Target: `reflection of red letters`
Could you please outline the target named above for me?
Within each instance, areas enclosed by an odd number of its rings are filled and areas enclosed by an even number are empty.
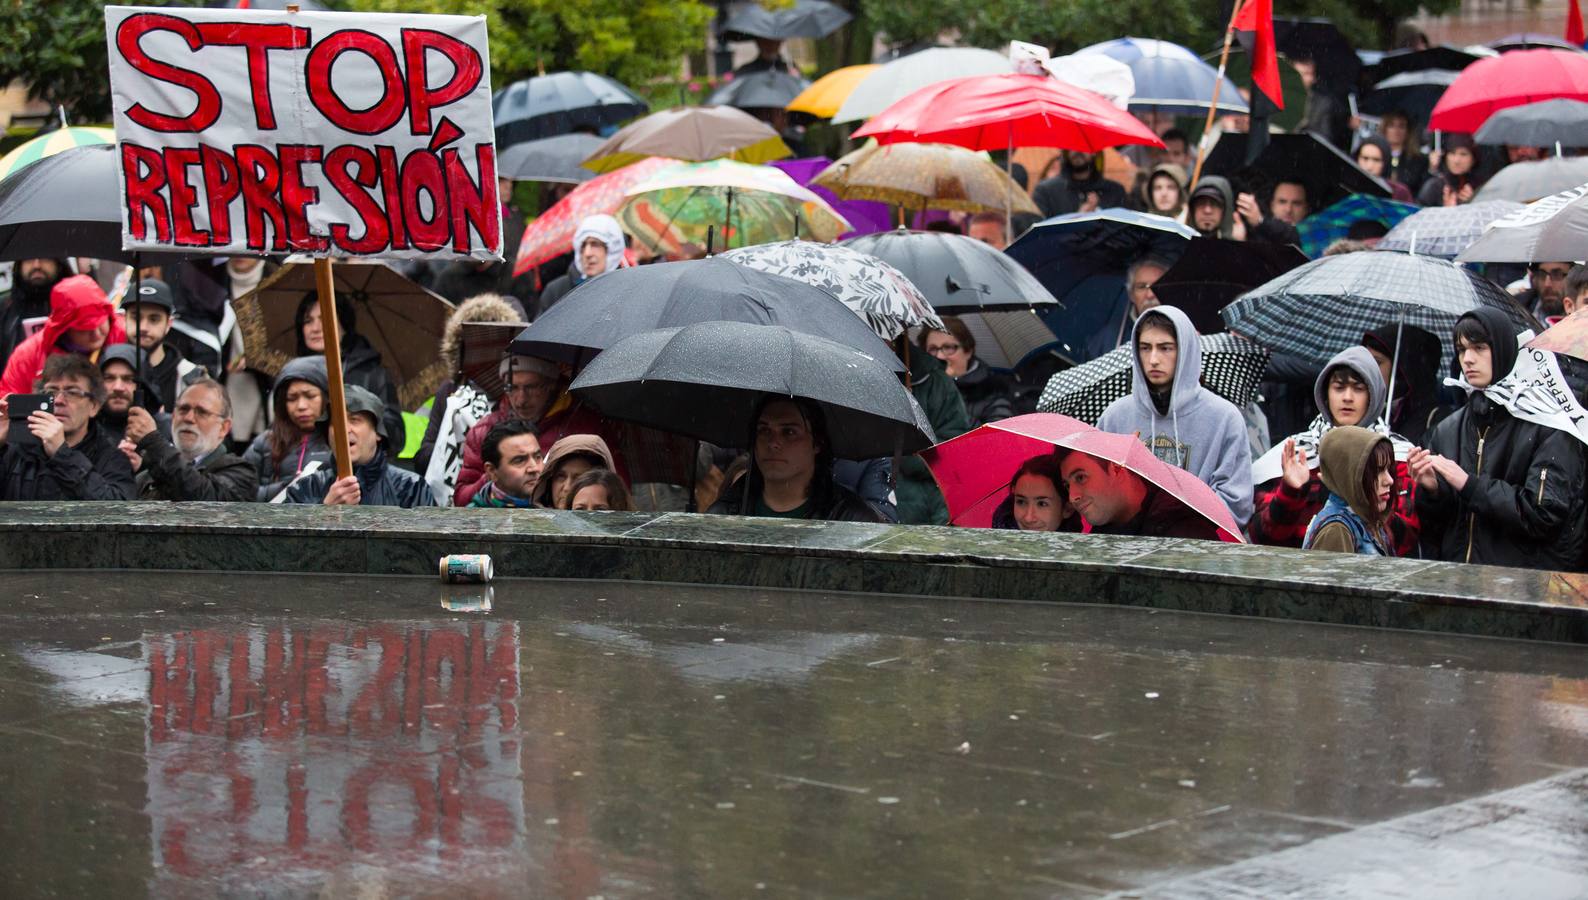
[[[400,119],[407,100],[395,50],[385,40],[369,32],[351,29],[336,32],[316,42],[309,54],[306,67],[306,85],[311,103],[330,122],[343,130],[366,135],[379,134],[391,128]],[[331,85],[331,74],[337,58],[349,51],[363,53],[376,64],[384,84],[383,97],[372,106],[363,110],[353,110],[336,94]]]
[[[344,790],[342,812],[342,823],[352,846],[360,851],[369,852],[375,850],[370,824],[370,794],[376,784],[385,781],[396,781],[406,785],[412,793],[416,815],[409,843],[418,844],[436,828],[436,801],[435,790],[423,768],[417,762],[399,763],[388,760],[375,760],[366,764],[350,776]]]
[[[221,98],[215,86],[201,74],[149,57],[140,46],[141,37],[151,32],[164,31],[175,33],[185,41],[191,50],[197,51],[203,44],[198,28],[192,23],[175,16],[152,13],[139,13],[126,18],[117,29],[116,48],[129,65],[150,78],[179,86],[193,92],[197,98],[197,103],[192,113],[182,117],[152,111],[139,102],[127,109],[127,117],[137,124],[154,131],[169,132],[199,132],[213,125],[221,114]]]
[[[479,53],[473,47],[445,33],[426,29],[403,29],[402,38],[409,104],[410,132],[416,135],[430,134],[432,130],[431,111],[464,98],[477,87],[483,75],[483,64]],[[432,90],[427,83],[428,68],[425,55],[430,51],[436,51],[452,62],[456,70],[446,83]]]
[[[166,243],[171,241],[169,209],[160,189],[165,186],[166,177],[163,159],[158,151],[128,142],[122,142],[121,147],[125,186],[127,215],[131,235],[136,240],[146,240],[148,228],[146,213],[153,217],[156,242]]]

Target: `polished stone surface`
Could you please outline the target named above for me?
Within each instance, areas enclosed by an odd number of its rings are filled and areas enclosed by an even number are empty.
[[[1199,541],[650,513],[581,513],[526,510],[335,508],[247,504],[77,503],[73,504],[0,504],[0,569],[177,569],[195,571],[429,574],[443,554],[489,553],[502,576],[635,581],[971,598],[1115,604],[1170,610],[1588,644],[1588,576],[1413,560],[1376,559]]]
[[[502,578],[488,590],[396,577],[0,571],[0,897],[40,897],[1015,897],[1573,897],[1588,891],[1588,656],[1575,647],[1125,608]]]

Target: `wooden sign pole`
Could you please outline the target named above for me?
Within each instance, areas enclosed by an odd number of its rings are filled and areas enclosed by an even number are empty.
[[[348,415],[346,405],[340,344],[340,325],[336,311],[335,293],[332,259],[319,257],[314,263],[329,390],[328,400],[331,426],[330,441],[335,457],[338,479],[350,477],[353,473],[347,434]]]

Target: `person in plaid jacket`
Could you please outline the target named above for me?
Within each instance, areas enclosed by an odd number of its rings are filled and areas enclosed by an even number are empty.
[[[1394,506],[1388,525],[1391,552],[1397,556],[1419,556],[1419,524],[1415,509],[1415,485],[1404,462],[1411,445],[1389,432],[1382,419],[1388,392],[1379,367],[1369,351],[1360,346],[1347,349],[1330,360],[1314,384],[1314,399],[1320,414],[1306,431],[1296,434],[1276,446],[1253,464],[1253,476],[1256,486],[1255,512],[1249,527],[1253,543],[1301,548],[1308,525],[1325,503],[1329,493],[1320,476],[1318,450],[1323,435],[1333,428],[1374,422],[1373,429],[1390,437],[1396,449]]]

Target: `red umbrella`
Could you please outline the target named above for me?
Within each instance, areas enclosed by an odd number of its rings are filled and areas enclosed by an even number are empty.
[[[527,226],[520,244],[514,268],[515,277],[548,260],[572,251],[571,244],[580,222],[589,215],[604,214],[615,215],[627,199],[626,191],[661,169],[678,164],[676,159],[652,157],[600,176],[580,185]]]
[[[1213,523],[1219,530],[1220,539],[1227,542],[1245,543],[1240,528],[1222,499],[1207,485],[1188,472],[1157,459],[1136,436],[1114,434],[1093,429],[1064,436],[1054,444],[1123,466],[1181,502]]]
[[[1588,100],[1588,54],[1555,49],[1535,49],[1517,51],[1482,59],[1466,68],[1445,91],[1431,114],[1429,127],[1438,130],[1475,133],[1493,113],[1502,109],[1539,101],[1560,98]]]
[[[1097,94],[1044,75],[1000,74],[965,77],[936,83],[913,92],[872,118],[854,137],[876,137],[880,143],[915,142],[949,143],[975,150],[1001,150],[1016,146],[1038,146],[1094,151],[1122,144],[1164,145],[1142,122]]]
[[[1075,433],[1096,430],[1085,422],[1058,414],[1037,413],[1014,417],[987,424],[921,452],[944,495],[952,524],[965,527],[989,528],[994,510],[1008,497],[1009,479],[1026,459],[1054,452],[1059,440]]]

